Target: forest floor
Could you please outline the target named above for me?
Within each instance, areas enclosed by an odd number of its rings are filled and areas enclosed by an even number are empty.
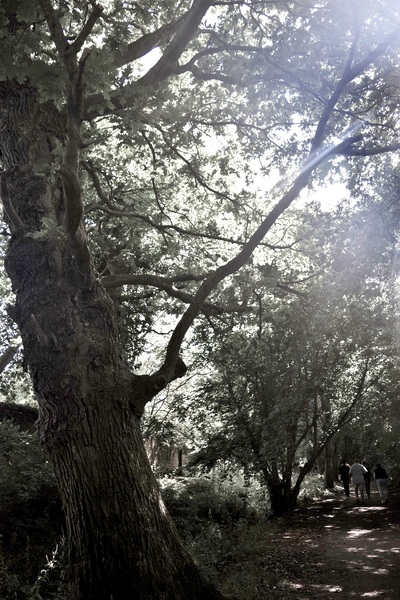
[[[400,600],[400,500],[391,498],[388,504],[381,505],[377,491],[371,491],[371,498],[366,500],[364,505],[356,505],[354,494],[347,501],[341,493],[310,503],[296,510],[291,514],[249,531],[247,538],[238,549],[237,562],[224,579],[223,591],[241,600],[302,600],[355,599]]]

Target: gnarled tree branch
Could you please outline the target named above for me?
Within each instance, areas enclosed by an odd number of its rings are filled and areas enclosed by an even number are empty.
[[[117,92],[110,94],[109,104],[113,105],[113,109],[105,109],[106,114],[114,113],[126,109],[126,101],[121,102],[121,97],[129,97],[131,101],[143,92],[147,86],[155,87],[176,71],[179,59],[198,30],[198,26],[209,8],[214,3],[210,0],[194,0],[192,5],[186,13],[170,29],[176,33],[155,65],[142,77],[136,81],[125,86]],[[100,115],[95,106],[104,104],[104,98],[100,93],[87,98],[85,104],[85,118],[92,119]],[[137,56],[134,52],[139,50],[141,39],[131,45],[130,55],[134,61]],[[115,60],[120,64],[127,64],[128,55],[123,55],[123,59],[117,55]],[[167,29],[161,34],[160,30],[155,34],[158,42],[158,36],[164,38],[167,34]],[[151,47],[155,47],[155,40],[149,37],[148,41]],[[136,49],[133,44],[137,44]]]
[[[175,363],[179,355],[180,348],[187,331],[200,311],[203,303],[213,289],[224,279],[242,267],[247,261],[255,249],[283,213],[299,195],[308,183],[313,172],[327,157],[336,153],[336,146],[322,152],[316,157],[310,157],[289,189],[283,196],[252,235],[239,253],[232,259],[212,272],[203,282],[195,295],[192,303],[185,312],[176,326],[168,344],[164,363],[155,376],[163,376],[168,384],[173,373]],[[338,147],[341,151],[360,140],[360,136],[355,136],[341,142]]]
[[[13,205],[9,196],[8,186],[7,181],[7,173],[3,172],[0,177],[0,195],[4,210],[8,218],[12,232],[16,235],[22,235],[26,229],[24,224],[22,220],[16,211]]]

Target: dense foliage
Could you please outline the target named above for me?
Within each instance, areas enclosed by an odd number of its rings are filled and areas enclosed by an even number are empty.
[[[38,433],[53,467],[65,511],[70,557],[71,600],[139,597],[143,600],[221,599],[219,592],[204,580],[177,535],[144,452],[140,422],[145,408],[163,393],[168,401],[160,411],[148,410],[145,428],[175,442],[174,410],[182,423],[180,432],[216,460],[235,458],[244,468],[264,475],[274,509],[292,507],[305,476],[324,453],[325,466],[335,462],[341,428],[367,415],[377,421],[380,401],[386,404],[381,431],[392,430],[389,415],[396,415],[398,358],[396,201],[398,192],[399,9],[393,0],[299,2],[183,0],[179,3],[163,0],[155,4],[61,0],[5,0],[0,6],[0,124],[1,198],[4,209],[4,265],[13,289],[1,281],[2,351],[2,397],[21,399],[27,387],[10,363],[14,355],[29,375],[39,407]]]

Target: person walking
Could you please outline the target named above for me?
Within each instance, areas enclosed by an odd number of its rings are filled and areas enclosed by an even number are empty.
[[[346,496],[346,500],[350,499],[349,498],[350,492],[349,488],[350,478],[349,472],[350,470],[350,466],[346,461],[345,459],[342,459],[338,471],[344,488],[344,492]]]
[[[365,488],[368,499],[370,499],[370,488],[371,476],[371,472],[369,468],[367,463],[364,461],[363,461],[362,465],[366,468],[367,472],[365,473],[364,474]]]
[[[364,476],[367,471],[367,469],[360,463],[358,459],[355,459],[354,463],[350,468],[349,475],[350,473],[350,481],[352,481],[354,485],[355,492],[356,498],[356,504],[360,504],[359,497],[361,498],[361,505],[365,504],[364,499],[364,495],[365,483]]]
[[[384,504],[388,502],[387,498],[388,492],[388,476],[386,470],[382,467],[380,463],[378,463],[374,472],[376,482],[379,494],[381,499],[381,503]]]

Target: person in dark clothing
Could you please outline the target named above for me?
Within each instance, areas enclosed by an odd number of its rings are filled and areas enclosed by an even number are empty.
[[[350,478],[349,471],[350,473],[350,466],[346,461],[345,459],[342,459],[341,464],[338,469],[341,480],[343,484],[344,490],[345,496],[346,494],[346,499],[349,499],[350,492],[349,488]]]
[[[365,461],[362,463],[367,470],[366,474],[365,472],[364,474],[365,486],[368,499],[370,499],[370,488],[371,476],[371,472],[369,468],[367,463]]]
[[[387,498],[388,492],[388,476],[386,470],[378,463],[374,472],[376,482],[379,494],[381,499],[381,503],[384,504],[388,502]]]

